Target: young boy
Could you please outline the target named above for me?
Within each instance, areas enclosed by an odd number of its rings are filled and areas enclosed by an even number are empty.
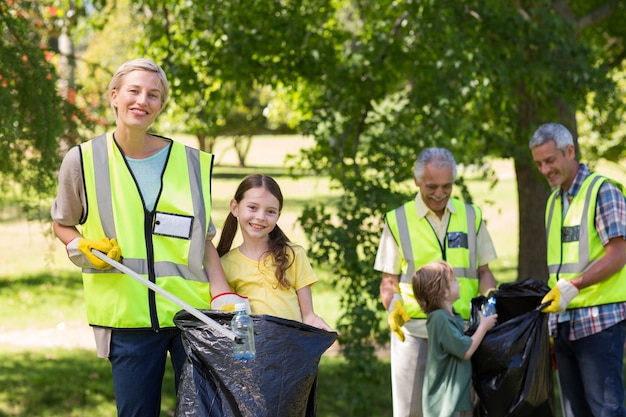
[[[487,332],[496,325],[497,315],[485,317],[479,312],[480,322],[476,331],[471,337],[464,334],[465,323],[461,316],[454,311],[452,305],[459,297],[459,283],[454,274],[452,267],[446,261],[436,261],[423,266],[416,271],[412,279],[413,291],[420,306],[427,315],[428,351],[423,392],[423,417],[472,417],[471,384],[472,371],[470,358],[476,350]]]

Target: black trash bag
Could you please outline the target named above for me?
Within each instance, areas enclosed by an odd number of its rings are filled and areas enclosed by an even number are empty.
[[[483,417],[554,417],[553,374],[551,364],[549,333],[547,324],[548,314],[539,312],[545,306],[540,304],[542,299],[550,289],[546,284],[533,278],[520,282],[502,284],[495,293],[498,324],[487,333],[479,347],[472,357],[473,377],[473,385],[480,401],[474,414]],[[471,335],[477,327],[478,311],[486,298],[481,296],[472,300],[471,322],[467,333]]]
[[[182,331],[182,338],[188,357],[179,385],[176,409],[176,416],[195,417],[312,417],[316,415],[317,372],[321,355],[337,340],[337,333],[324,331],[298,322],[266,315],[252,315],[255,328],[256,358],[249,361],[239,361],[234,358],[231,340],[185,311],[179,311],[174,318],[175,325]],[[202,312],[220,324],[229,328],[233,313],[211,310]]]

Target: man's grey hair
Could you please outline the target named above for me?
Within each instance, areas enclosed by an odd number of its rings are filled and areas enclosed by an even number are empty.
[[[453,180],[456,180],[457,171],[456,162],[451,152],[444,148],[430,147],[432,148],[426,148],[421,151],[416,160],[413,170],[414,177],[416,181],[421,182],[424,173],[425,165],[432,163],[439,167],[446,166],[451,166],[453,171]]]
[[[529,146],[531,150],[537,147],[545,144],[550,141],[553,141],[558,149],[564,153],[569,145],[574,145],[572,134],[565,126],[557,123],[545,123],[536,130],[529,142]]]

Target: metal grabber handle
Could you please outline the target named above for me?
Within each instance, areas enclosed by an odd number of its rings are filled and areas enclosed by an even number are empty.
[[[172,302],[176,304],[189,313],[194,316],[207,325],[221,333],[229,339],[238,343],[242,343],[241,337],[237,335],[232,331],[224,327],[214,320],[210,318],[200,311],[154,283],[141,277],[138,273],[109,257],[105,254],[92,248],[92,253],[97,257],[121,272],[133,278],[157,293],[162,295]]]

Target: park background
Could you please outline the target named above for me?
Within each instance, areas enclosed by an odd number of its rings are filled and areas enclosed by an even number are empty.
[[[391,415],[386,348],[389,333],[377,294],[379,274],[371,270],[384,214],[415,194],[410,172],[416,153],[425,146],[450,147],[462,167],[455,191],[463,198],[482,206],[500,257],[492,266],[500,282],[533,277],[546,279],[543,208],[549,190],[533,164],[526,144],[535,127],[546,121],[560,121],[577,136],[581,159],[601,172],[624,182],[624,74],[626,5],[621,1],[579,0],[508,2],[485,0],[449,2],[319,0],[299,1],[235,1],[25,0],[0,2],[0,21],[3,31],[0,67],[0,193],[2,237],[0,245],[1,348],[0,415],[110,415],[112,400],[106,361],[96,361],[89,349],[65,349],[50,342],[60,340],[69,345],[85,340],[80,277],[68,263],[62,247],[51,237],[47,216],[60,159],[68,147],[112,127],[111,113],[104,90],[115,68],[130,57],[149,56],[164,66],[172,86],[172,98],[154,130],[216,154],[214,185],[215,218],[218,228],[236,184],[248,173],[261,171],[276,176],[286,196],[286,206],[281,223],[293,240],[304,244],[322,281],[313,288],[317,310],[340,330],[340,343],[322,363],[320,415]],[[301,152],[299,156],[285,160],[284,155]],[[163,411],[172,409],[170,396]]]

